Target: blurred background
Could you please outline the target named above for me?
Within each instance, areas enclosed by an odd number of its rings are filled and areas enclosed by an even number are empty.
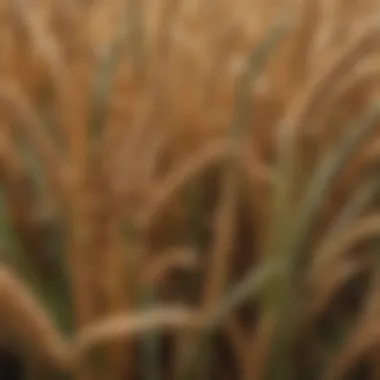
[[[151,380],[281,380],[335,380],[380,379],[380,267],[379,158],[380,0],[371,0],[55,0],[0,0],[0,379]]]

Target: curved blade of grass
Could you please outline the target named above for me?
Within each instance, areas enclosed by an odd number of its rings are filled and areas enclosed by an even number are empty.
[[[302,202],[294,231],[293,242],[289,251],[292,260],[299,262],[299,255],[305,245],[310,231],[316,218],[316,216],[324,200],[324,196],[329,189],[336,176],[349,160],[361,144],[373,131],[376,126],[376,122],[380,117],[380,104],[376,102],[366,113],[363,118],[355,122],[348,128],[348,132],[343,138],[339,147],[333,149],[326,157],[317,169],[308,186],[305,200]]]
[[[96,69],[93,77],[92,90],[92,95],[90,109],[90,117],[88,134],[91,140],[99,140],[104,130],[110,96],[110,88],[112,77],[118,63],[120,56],[127,44],[130,46],[132,55],[135,61],[135,74],[140,77],[145,73],[146,63],[145,50],[143,45],[142,12],[142,2],[137,0],[133,0],[126,3],[126,8],[121,17],[117,31],[116,36],[111,45],[104,49],[99,55]]]
[[[222,324],[229,316],[232,311],[243,304],[248,299],[252,297],[257,297],[265,288],[271,280],[280,274],[284,269],[284,264],[281,260],[277,260],[264,265],[258,268],[253,268],[247,275],[247,276],[231,289],[217,308],[209,315],[207,322],[207,328],[212,331]]]
[[[332,347],[330,354],[326,359],[324,379],[340,379],[345,377],[354,367],[364,355],[368,354],[372,345],[374,352],[373,358],[376,365],[374,369],[376,372],[378,363],[377,356],[378,345],[374,344],[371,339],[375,324],[378,319],[379,304],[378,301],[378,293],[380,282],[380,256],[379,252],[380,244],[379,236],[376,236],[370,248],[374,252],[375,256],[374,265],[371,279],[370,280],[368,293],[364,302],[363,312],[359,318],[351,318],[350,323]],[[371,355],[366,356],[371,360]],[[372,325],[372,329],[368,327]]]
[[[251,90],[254,83],[260,76],[268,59],[287,30],[287,25],[282,22],[273,27],[254,50],[249,59],[247,65],[245,72],[241,76],[237,89],[235,104],[234,114],[229,127],[228,132],[230,138],[231,144],[240,144],[240,139],[245,137],[245,133],[251,124]],[[210,339],[213,333],[213,330],[224,317],[230,313],[233,307],[238,305],[246,299],[254,290],[255,284],[257,287],[257,280],[256,276],[249,276],[246,280],[233,291],[232,298],[228,298],[210,319],[210,329],[202,336],[196,339],[192,352],[183,372],[183,379],[189,379],[196,377],[205,377],[208,373],[207,368],[204,368],[205,363],[201,360],[211,346]],[[234,160],[228,160],[226,164],[226,172],[222,182],[230,181],[230,176],[234,174]]]
[[[36,225],[32,225],[34,219],[38,219],[35,215],[41,210],[49,209],[54,203],[54,198],[50,191],[47,179],[35,153],[23,139],[19,139],[17,146],[18,149],[14,153],[22,166],[21,172],[14,178],[10,172],[4,176],[4,181],[6,192],[5,197],[22,191],[23,195],[19,195],[19,199],[10,200],[14,205],[9,207],[13,208],[17,207],[24,215],[13,226],[15,232],[21,230],[19,237],[23,247],[28,247],[31,255],[47,261],[41,269],[44,274],[50,273],[53,276],[58,276],[61,283],[65,277],[61,267],[57,262],[62,259],[63,252],[61,241],[56,240],[53,245],[48,246],[49,233],[53,228],[58,232],[59,229],[56,217],[46,220],[35,220]],[[51,264],[50,268],[46,267]]]
[[[321,258],[322,252],[328,252],[330,247],[336,240],[342,234],[350,227],[352,223],[366,207],[377,198],[378,192],[380,188],[380,184],[377,178],[372,178],[359,188],[340,213],[337,218],[333,221],[331,226],[326,231],[317,247],[312,259],[311,267],[311,271],[313,271],[314,265],[317,265]]]
[[[116,35],[110,46],[103,47],[102,51],[98,52],[97,63],[93,77],[92,88],[92,93],[90,107],[90,117],[88,127],[88,136],[91,141],[99,141],[104,131],[110,96],[110,88],[112,77],[118,63],[120,57],[127,43],[129,35],[131,35],[131,31],[127,27],[131,20],[128,16],[127,8],[120,17],[116,32]],[[139,9],[138,5],[134,5],[133,8]],[[138,14],[134,10],[133,15]],[[132,28],[134,31],[136,28]]]
[[[198,363],[202,363],[202,359],[204,355],[203,347],[208,348],[212,337],[217,328],[227,319],[232,311],[251,297],[258,296],[265,288],[274,277],[283,271],[282,267],[282,263],[277,262],[268,264],[259,268],[252,269],[246,277],[230,291],[218,307],[208,317],[206,321],[206,326],[202,336],[197,340],[196,348],[191,353],[190,363],[185,369],[181,378],[184,380],[190,380],[198,378],[199,372]]]
[[[348,202],[341,212],[336,220],[334,220],[331,226],[327,231],[323,238],[321,244],[325,246],[335,239],[338,234],[343,230],[350,226],[351,222],[375,199],[380,187],[378,179],[371,179],[363,185],[356,191],[354,195]]]
[[[70,310],[67,296],[64,291],[65,287],[60,281],[53,283],[47,281],[43,281],[37,268],[28,260],[27,253],[24,252],[19,241],[6,217],[5,206],[4,204],[5,200],[3,191],[0,187],[0,236],[2,243],[6,250],[10,252],[9,260],[25,278],[31,286],[43,300],[48,307],[61,329],[67,332],[71,330],[71,325]]]
[[[283,257],[286,263],[287,272],[274,281],[266,300],[268,309],[273,311],[278,319],[278,323],[275,330],[269,357],[266,375],[267,380],[274,380],[279,378],[288,379],[293,379],[292,368],[289,356],[291,343],[297,321],[295,317],[299,303],[295,282],[300,265],[304,257],[304,253],[309,233],[312,228],[325,194],[331,185],[335,177],[363,141],[373,130],[380,115],[380,107],[376,102],[362,119],[353,124],[348,130],[339,147],[334,149],[323,161],[316,170],[308,186],[306,196],[302,204],[289,238],[285,238],[281,248],[272,253],[275,257]]]
[[[245,133],[250,126],[251,112],[252,107],[251,98],[252,85],[256,82],[262,73],[270,56],[275,50],[281,40],[285,35],[288,30],[288,25],[285,23],[279,23],[266,35],[262,41],[253,51],[248,60],[245,72],[241,76],[237,87],[237,91],[235,99],[234,115],[229,128],[229,135],[232,137],[238,137]]]

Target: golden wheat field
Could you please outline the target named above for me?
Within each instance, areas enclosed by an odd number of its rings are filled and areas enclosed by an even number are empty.
[[[0,380],[339,380],[380,379],[380,0],[0,0]],[[8,365],[10,354],[17,364]]]

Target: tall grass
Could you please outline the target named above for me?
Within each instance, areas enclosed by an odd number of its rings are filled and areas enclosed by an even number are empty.
[[[2,55],[0,59],[0,172],[1,186],[0,219],[1,252],[0,273],[0,349],[13,351],[27,366],[30,379],[66,378],[82,380],[161,379],[377,379],[380,375],[379,297],[378,130],[380,113],[378,92],[380,33],[377,17],[380,6],[376,1],[309,0],[297,1],[100,0],[96,1],[58,0],[21,1],[0,0]]]

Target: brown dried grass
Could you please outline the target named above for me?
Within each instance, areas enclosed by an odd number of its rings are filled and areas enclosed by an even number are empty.
[[[0,64],[0,171],[8,220],[21,244],[28,265],[33,267],[46,288],[58,280],[48,275],[60,269],[69,289],[69,304],[64,312],[73,320],[72,336],[56,327],[38,301],[42,296],[25,285],[21,269],[11,261],[14,247],[3,247],[7,254],[0,270],[0,320],[4,326],[11,325],[11,337],[27,343],[27,351],[44,358],[50,365],[79,379],[176,378],[209,368],[211,377],[276,380],[280,377],[298,378],[307,364],[319,367],[321,378],[341,379],[363,360],[368,359],[376,379],[379,338],[376,323],[378,297],[376,259],[379,230],[377,191],[378,132],[375,126],[345,157],[342,169],[328,184],[306,243],[295,242],[294,254],[304,250],[302,270],[293,270],[293,252],[285,257],[300,222],[310,180],[330,151],[338,151],[340,142],[349,132],[347,122],[361,117],[378,96],[379,30],[377,20],[380,4],[377,0],[238,1],[160,0],[100,0],[91,2],[43,0],[23,1],[0,0],[0,39],[3,51]],[[46,181],[45,193],[49,195],[49,224],[55,217],[63,223],[64,244],[61,264],[41,256],[48,236],[41,233],[41,200],[29,189],[36,176],[27,166],[23,143],[36,155]],[[260,56],[250,67],[250,56],[279,19],[287,18],[288,31],[260,69]],[[346,326],[347,317],[354,317],[339,348],[319,330],[323,320]],[[246,275],[261,273],[277,259],[281,269],[274,281],[264,276],[255,286],[256,297],[245,286]],[[356,284],[364,276],[371,284],[367,294],[364,290],[351,310],[349,284]],[[82,354],[99,349],[105,360],[101,371]],[[210,346],[212,357],[206,366],[191,356]],[[311,352],[301,364],[296,355],[300,349]],[[158,343],[152,359],[144,344]],[[154,371],[155,361],[162,362],[160,374]]]

